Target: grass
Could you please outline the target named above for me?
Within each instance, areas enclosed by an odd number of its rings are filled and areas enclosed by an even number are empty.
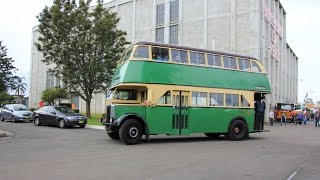
[[[91,114],[91,118],[88,118],[87,123],[89,125],[95,125],[102,126],[101,122],[100,124],[100,119],[102,116],[102,114]]]

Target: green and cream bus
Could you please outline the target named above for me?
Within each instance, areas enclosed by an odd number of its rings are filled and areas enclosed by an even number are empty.
[[[203,133],[209,137],[217,137],[221,135],[225,135],[232,140],[242,140],[251,133],[260,131],[254,129],[254,100],[271,92],[265,69],[259,60],[251,57],[208,50],[173,45],[148,42],[138,42],[127,49],[124,53],[114,74],[107,98],[106,116],[103,122],[110,138],[115,139],[120,139],[126,144],[138,144],[144,134],[148,140],[150,135],[164,134],[169,135],[188,135],[194,133]]]

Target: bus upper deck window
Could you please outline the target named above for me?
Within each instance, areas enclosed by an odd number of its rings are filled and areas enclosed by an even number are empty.
[[[239,58],[238,60],[239,70],[250,71],[250,61],[246,59]]]
[[[127,61],[130,57],[133,50],[132,48],[129,50],[128,50],[124,57],[123,62]]]
[[[262,71],[258,65],[255,61],[251,61],[252,63],[252,70],[255,72],[262,72]]]
[[[205,64],[205,57],[203,53],[191,52],[190,53],[190,60],[192,64],[206,65]]]
[[[188,63],[188,58],[187,51],[172,49],[171,52],[172,62],[183,63]]]
[[[149,48],[146,46],[140,46],[138,47],[137,47],[133,55],[134,58],[149,58]]]
[[[230,69],[237,69],[236,59],[232,57],[230,57],[224,56],[223,59],[224,63],[224,67]]]
[[[207,54],[208,65],[213,66],[222,66],[221,60],[221,56],[219,55]]]
[[[169,59],[169,52],[168,48],[164,48],[152,47],[152,59],[156,61],[163,61],[167,62]]]

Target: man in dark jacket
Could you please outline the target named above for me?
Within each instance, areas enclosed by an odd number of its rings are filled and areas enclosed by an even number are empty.
[[[263,130],[264,126],[264,114],[266,106],[265,102],[264,101],[265,97],[263,96],[260,100],[256,101],[254,105],[256,106],[254,106],[255,114],[255,129],[258,130]]]

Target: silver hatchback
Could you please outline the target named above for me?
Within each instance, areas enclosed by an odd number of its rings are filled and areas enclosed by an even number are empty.
[[[27,122],[31,122],[31,117],[32,113],[25,105],[21,104],[6,104],[1,111],[0,118],[1,121],[10,120],[15,123],[15,122],[20,121]]]

